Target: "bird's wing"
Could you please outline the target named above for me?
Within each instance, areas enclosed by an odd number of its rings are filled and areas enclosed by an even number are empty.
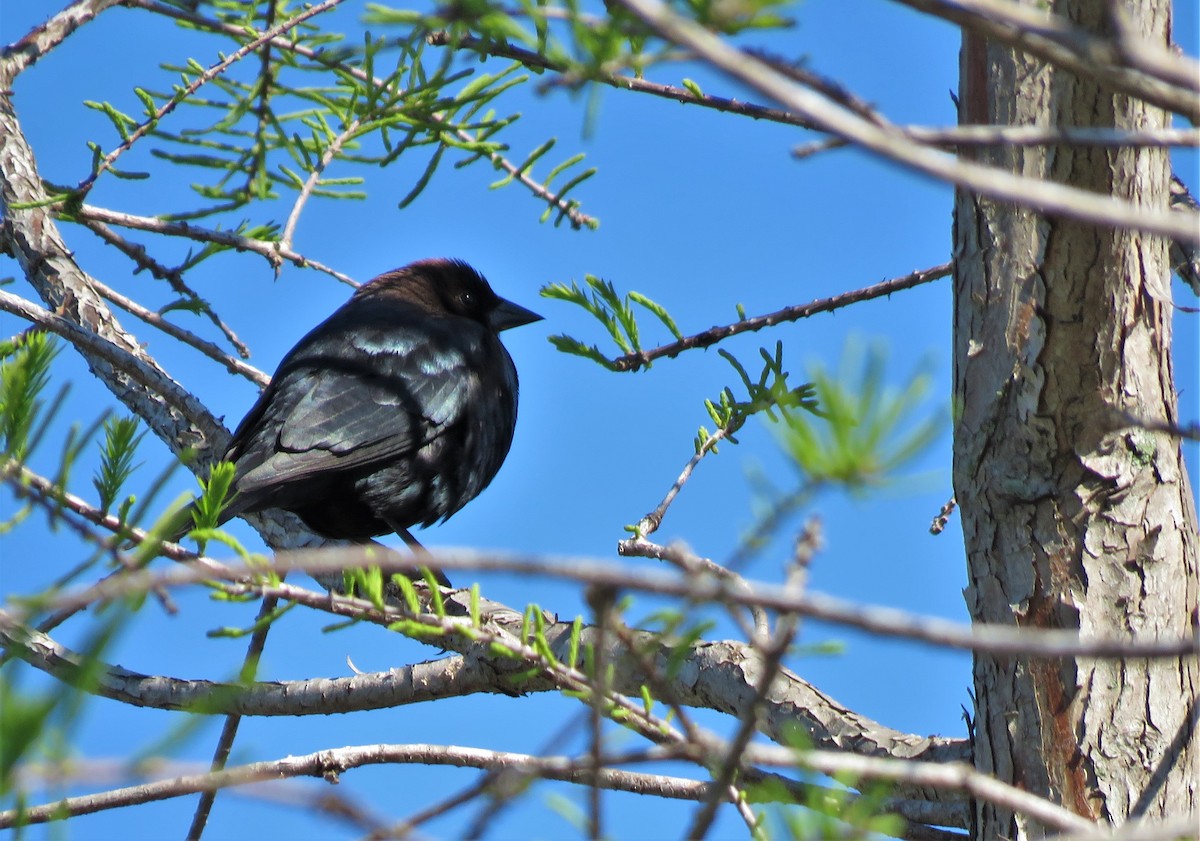
[[[422,344],[403,347],[401,353],[340,346],[338,356],[296,360],[263,397],[267,403],[254,425],[272,440],[250,440],[243,448],[249,469],[238,479],[239,492],[245,494],[302,480],[314,474],[348,471],[361,471],[384,465],[413,452],[440,435],[461,414],[470,389],[471,375],[463,355]]]

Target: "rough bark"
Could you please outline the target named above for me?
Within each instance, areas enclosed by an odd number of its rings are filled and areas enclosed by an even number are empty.
[[[1174,425],[1178,420],[1170,352],[1172,307],[1167,243],[1159,237],[1097,227],[990,202],[959,191],[955,211],[955,397],[960,414],[956,428],[954,478],[968,554],[967,603],[974,621],[1100,633],[1175,636],[1194,633],[1197,604],[1197,517],[1178,439],[1164,433],[1120,425],[1118,412]],[[1087,818],[1118,823],[1137,816],[1178,815],[1196,811],[1198,795],[1195,723],[1200,676],[1196,660],[1055,660],[977,656],[974,668],[976,698],[975,759],[976,768],[1058,802]],[[1165,112],[977,36],[966,35],[961,58],[960,122],[1156,129],[1166,124]],[[1000,148],[981,154],[985,161],[1025,175],[1071,184],[1161,209],[1169,202],[1169,162],[1163,149],[1058,148]],[[1057,0],[1052,10],[1099,34],[1112,35],[1111,10],[1120,4],[1137,34],[1166,45],[1170,26],[1169,0],[1132,0],[1123,4]],[[1039,838],[1046,834],[1039,825],[998,806],[978,804],[976,838]]]

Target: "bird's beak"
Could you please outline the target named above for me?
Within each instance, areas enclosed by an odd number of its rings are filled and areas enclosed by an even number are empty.
[[[491,312],[489,316],[489,322],[493,329],[498,332],[542,320],[543,317],[523,307],[504,299],[500,299],[499,303]]]

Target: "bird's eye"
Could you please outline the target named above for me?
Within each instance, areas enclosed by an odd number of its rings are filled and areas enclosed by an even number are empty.
[[[464,290],[459,293],[458,298],[459,305],[462,311],[466,312],[471,310],[475,304],[476,298],[475,294],[469,290]]]

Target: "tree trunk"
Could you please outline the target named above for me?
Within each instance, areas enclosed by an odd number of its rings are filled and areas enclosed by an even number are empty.
[[[1118,413],[1174,424],[1179,420],[1170,354],[1172,309],[1167,244],[1162,238],[1043,216],[959,192],[955,209],[955,490],[961,509],[969,566],[966,600],[973,620],[1037,628],[1060,628],[1107,636],[1122,634],[1174,637],[1193,634],[1197,607],[1197,516],[1177,437],[1120,425]],[[1051,799],[1090,819],[1118,824],[1137,816],[1183,815],[1198,808],[1195,726],[1200,676],[1196,660],[1054,660],[978,656],[975,661],[975,764],[980,770]],[[1167,124],[1165,112],[968,33],[961,54],[960,123],[1152,128]],[[1115,195],[1157,209],[1168,205],[1169,160],[1164,150],[1058,146],[1046,148],[998,148],[978,153],[980,159],[1015,172]],[[1124,8],[1136,34],[1166,45],[1170,26],[1170,0],[1055,0],[1053,11],[1098,34],[1111,34],[1111,8]],[[1039,838],[1046,834],[1040,825],[997,805],[976,804],[976,839]]]

